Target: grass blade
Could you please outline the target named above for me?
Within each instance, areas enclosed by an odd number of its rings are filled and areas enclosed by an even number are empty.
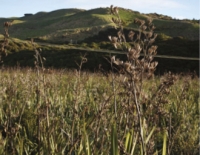
[[[167,130],[164,131],[163,140],[163,144],[162,155],[166,155],[167,153],[167,149],[166,151],[167,147]]]
[[[128,151],[130,146],[131,136],[130,132],[129,131],[126,135],[125,148],[126,153]]]
[[[118,155],[118,148],[117,139],[116,124],[114,124],[113,126],[112,124],[111,138],[111,155]]]
[[[147,138],[145,142],[147,144],[153,133],[156,128],[155,126],[154,126]]]

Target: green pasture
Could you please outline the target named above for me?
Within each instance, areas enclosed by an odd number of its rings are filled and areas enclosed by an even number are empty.
[[[76,38],[76,40],[83,40],[88,37],[93,35],[93,28],[98,33],[103,27],[107,28],[114,25],[111,24],[111,17],[109,14],[109,8],[96,8],[91,10],[71,9],[65,9],[57,10],[50,12],[39,12],[30,16],[24,17],[4,18],[0,18],[0,24],[3,25],[3,22],[8,21],[14,19],[13,25],[10,29],[10,33],[13,37],[21,39],[33,38],[46,38],[46,41],[51,41],[56,39],[62,42],[72,39]],[[153,19],[156,26],[156,33],[162,33],[168,36],[173,37],[181,36],[188,39],[195,40],[199,38],[198,33],[199,35],[199,24],[193,22],[189,20],[178,20],[165,18],[161,18],[162,15],[152,16],[153,15],[144,14],[134,11],[122,8],[119,8],[119,14],[125,26],[130,29],[133,28],[137,28],[133,23],[135,18],[145,19],[149,18],[149,17]],[[74,30],[71,32],[67,32],[62,34],[59,32],[66,31],[66,29]],[[3,27],[0,27],[0,32],[2,33],[4,32]],[[80,30],[74,34],[73,32],[77,30],[78,29]],[[96,26],[99,29],[95,29]]]

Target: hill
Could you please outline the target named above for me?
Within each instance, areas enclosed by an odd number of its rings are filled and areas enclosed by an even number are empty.
[[[98,68],[99,64],[105,65],[104,68],[109,68],[110,66],[103,57],[108,56],[108,53],[104,49],[114,50],[114,48],[108,39],[108,35],[116,35],[117,31],[111,21],[110,22],[112,16],[109,13],[109,8],[97,8],[92,10],[72,9],[67,9],[57,10],[50,12],[39,12],[33,15],[30,14],[20,18],[0,18],[0,24],[6,21],[10,21],[14,19],[13,25],[9,29],[10,36],[9,41],[9,45],[6,50],[7,50],[8,56],[3,58],[4,66],[14,66],[18,65],[23,66],[34,66],[34,50],[30,42],[30,38],[32,38],[39,43],[37,47],[42,49],[42,55],[46,58],[45,67],[70,68],[76,68],[77,66],[75,62],[80,59],[80,53],[88,52],[87,56],[88,60],[87,64],[84,65],[86,69],[93,70]],[[125,26],[124,33],[128,34],[129,29],[138,31],[133,21],[136,18],[145,19],[150,17],[153,18],[153,22],[156,27],[156,32],[158,36],[156,40],[156,45],[158,45],[158,55],[165,55],[182,57],[199,58],[199,22],[192,20],[176,20],[164,15],[155,14],[143,14],[129,9],[119,8],[119,14]],[[173,59],[155,58],[159,63],[157,70],[158,74],[168,71],[182,72],[195,71],[199,74],[199,63],[195,60],[181,60]],[[88,48],[102,50],[101,53],[94,52],[89,52]],[[0,29],[0,42],[3,38],[3,25]],[[126,55],[117,55],[115,56],[123,58]]]
[[[21,39],[36,38],[43,41],[52,42],[61,42],[78,41],[83,40],[88,37],[96,35],[101,31],[105,30],[113,26],[110,21],[111,17],[109,13],[109,8],[97,8],[89,10],[73,9],[67,9],[57,10],[50,12],[39,12],[35,14],[29,16],[25,16],[20,18],[11,18],[14,19],[13,25],[10,29],[10,33],[13,37]],[[195,21],[189,20],[176,20],[164,15],[155,14],[143,14],[129,9],[119,8],[119,12],[120,16],[124,22],[126,28],[136,28],[132,21],[136,18],[145,19],[151,17],[156,25],[156,33],[160,34],[164,34],[171,37],[180,37],[186,38],[190,40],[199,40],[199,23]],[[11,20],[12,19],[0,18],[0,25],[3,25],[3,22]],[[0,27],[0,32],[4,33],[3,32],[3,27]]]

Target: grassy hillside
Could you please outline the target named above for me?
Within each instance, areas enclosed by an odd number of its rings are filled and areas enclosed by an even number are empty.
[[[77,66],[75,62],[80,58],[80,53],[87,53],[88,63],[84,65],[86,69],[94,70],[98,68],[99,64],[104,64],[106,69],[108,69],[110,65],[102,58],[109,55],[106,53],[101,53],[88,52],[87,49],[89,47],[95,49],[103,49],[115,50],[114,48],[108,39],[108,35],[116,35],[117,31],[114,27],[110,20],[112,16],[109,13],[109,8],[98,8],[96,9],[89,10],[71,9],[65,9],[48,12],[40,12],[28,17],[15,18],[13,25],[9,29],[10,38],[9,39],[9,45],[7,49],[8,56],[3,59],[5,66],[15,66],[19,64],[22,66],[34,66],[34,51],[32,46],[30,43],[30,38],[35,38],[35,41],[45,42],[47,43],[37,47],[42,49],[42,55],[47,59],[45,63],[45,67],[72,68],[76,68]],[[129,30],[137,31],[137,26],[132,22],[136,18],[145,19],[149,17],[153,18],[158,36],[155,43],[158,47],[158,55],[166,55],[188,57],[199,57],[199,24],[193,21],[185,20],[174,20],[171,18],[166,16],[155,14],[150,14],[146,15],[138,12],[126,9],[120,8],[119,13],[121,18],[125,24],[124,33],[128,34]],[[198,61],[179,60],[173,59],[174,60],[167,59],[155,58],[159,61],[159,65],[157,69],[158,73],[162,73],[169,70],[177,72],[188,71],[195,71],[199,74],[199,66]],[[3,27],[0,27],[0,42],[3,38],[2,34],[4,32]],[[6,21],[10,21],[11,19],[0,18],[0,24]],[[71,45],[65,44],[73,41],[73,49],[70,48]],[[51,43],[56,43],[61,44],[58,46],[52,45]],[[116,57],[121,57],[123,60],[123,56],[120,55]],[[77,49],[81,47],[86,49]]]
[[[77,41],[82,40],[88,37],[92,36],[96,34],[101,30],[104,30],[113,25],[110,22],[111,17],[109,14],[109,8],[98,8],[90,10],[70,9],[66,9],[58,10],[50,12],[39,12],[31,16],[18,18],[14,18],[14,22],[12,27],[10,29],[10,33],[14,37],[22,39],[33,38],[31,37],[37,38],[44,41],[51,41],[64,42],[72,40]],[[133,21],[136,18],[145,19],[149,17],[153,18],[157,33],[162,33],[168,36],[173,37],[181,36],[188,39],[197,40],[199,37],[199,23],[187,20],[175,20],[169,17],[161,15],[156,14],[142,14],[138,12],[128,9],[120,8],[119,13],[127,28],[135,28]],[[3,22],[11,20],[12,19],[0,18],[0,25],[3,25]],[[0,27],[0,32],[4,33],[3,32],[3,27]]]

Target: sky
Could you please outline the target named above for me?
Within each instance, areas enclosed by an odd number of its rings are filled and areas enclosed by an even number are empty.
[[[130,9],[134,11],[138,11],[141,13],[156,13],[164,15],[171,16],[172,18],[181,19],[200,19],[200,0],[0,0],[0,17],[6,18],[11,17],[20,17],[24,16],[25,13],[30,13],[34,14],[41,11],[48,12],[61,9],[74,8],[83,9],[87,10],[102,7],[110,7],[110,5],[112,5],[125,8],[126,9]]]

